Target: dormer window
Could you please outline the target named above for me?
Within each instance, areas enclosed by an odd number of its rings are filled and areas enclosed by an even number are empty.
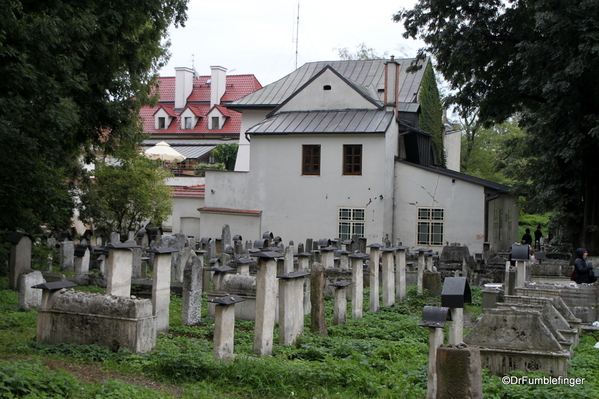
[[[211,119],[212,125],[212,129],[220,129],[220,117],[216,116],[213,116]]]
[[[185,117],[184,120],[184,129],[192,129],[192,117]]]
[[[164,117],[158,117],[158,129],[166,129],[166,118]]]

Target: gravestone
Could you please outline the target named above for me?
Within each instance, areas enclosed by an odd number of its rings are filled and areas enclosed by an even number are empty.
[[[29,270],[22,273],[19,278],[19,307],[24,310],[38,309],[41,305],[42,301],[42,290],[31,287],[36,285],[45,283],[42,273],[39,271]]]
[[[14,290],[19,290],[19,277],[23,271],[31,268],[31,261],[32,241],[30,236],[24,233],[18,232],[14,232],[7,239],[11,244],[11,250],[9,268],[9,289]]]
[[[60,269],[64,271],[74,271],[74,245],[73,241],[65,241],[60,242],[60,254],[59,252],[60,260]]]
[[[202,288],[203,268],[200,257],[199,257],[194,254],[188,258],[184,272],[183,283],[182,306],[182,324],[189,326],[195,325],[200,322],[201,318]]]

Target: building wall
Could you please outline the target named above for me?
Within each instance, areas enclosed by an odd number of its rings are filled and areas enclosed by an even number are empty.
[[[365,209],[365,236],[376,243],[384,238],[385,212],[384,200],[387,187],[384,183],[384,162],[386,150],[383,134],[329,135],[294,135],[279,136],[253,136],[250,173],[230,173],[206,172],[206,207],[213,207],[252,210],[264,210],[261,220],[261,231],[270,231],[286,240],[303,241],[307,238],[338,238],[339,207]],[[343,161],[343,144],[361,144],[363,148],[362,176],[344,176],[342,171]],[[321,145],[321,176],[302,176],[302,144]]]
[[[235,166],[235,170],[240,172],[249,171],[250,159],[250,143],[244,133],[251,127],[265,119],[267,114],[271,110],[243,110],[242,124],[240,129],[239,146]]]
[[[204,206],[204,198],[173,198],[173,212],[169,220],[166,221],[163,227],[166,230],[172,229],[172,233],[182,233],[189,236],[193,236],[197,238],[201,238],[200,221],[200,213],[197,209]]]
[[[440,250],[442,246],[429,246],[418,244],[417,239],[418,208],[444,208],[443,224],[444,228],[443,245],[447,243],[458,243],[468,246],[471,253],[482,251],[484,240],[484,210],[485,196],[483,187],[471,183],[445,176],[403,163],[397,162],[396,167],[396,187],[395,228],[396,236],[404,245],[414,247],[425,247]]]

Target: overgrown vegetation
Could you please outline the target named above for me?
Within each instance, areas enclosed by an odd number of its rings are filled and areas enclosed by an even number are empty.
[[[0,397],[130,398],[169,398],[173,397],[238,399],[245,398],[424,398],[426,391],[428,347],[428,330],[418,326],[423,305],[439,305],[438,300],[427,297],[426,293],[419,295],[413,286],[408,291],[408,300],[374,314],[368,313],[366,300],[363,319],[349,319],[347,325],[329,326],[329,336],[324,337],[305,332],[293,346],[279,346],[276,328],[272,357],[255,358],[252,353],[253,335],[253,321],[236,321],[235,352],[238,356],[234,361],[219,361],[212,358],[213,320],[204,317],[198,326],[181,326],[181,298],[173,297],[171,303],[171,324],[169,333],[159,336],[155,352],[139,355],[123,349],[115,353],[102,346],[95,345],[83,346],[71,344],[45,345],[34,341],[36,312],[18,310],[16,293],[7,290],[6,278],[1,278],[0,286]],[[593,346],[599,337],[597,333],[583,335],[571,364],[569,376],[585,378],[585,384],[576,386],[502,385],[500,377],[484,376],[484,398],[564,398],[569,397],[592,398],[599,392],[599,358]],[[116,377],[105,382],[89,381],[56,367],[57,362],[85,367]],[[467,315],[480,313],[481,291],[473,288],[473,303],[466,308]],[[128,383],[123,376],[142,377],[151,383]],[[332,301],[327,303],[327,317],[332,318]],[[176,392],[157,388],[178,387]]]

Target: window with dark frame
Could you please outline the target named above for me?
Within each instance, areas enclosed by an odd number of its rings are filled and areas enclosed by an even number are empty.
[[[303,153],[302,160],[302,175],[320,175],[320,145],[303,145],[302,148]]]
[[[344,153],[343,162],[343,175],[362,175],[362,145],[344,145],[343,148]]]

